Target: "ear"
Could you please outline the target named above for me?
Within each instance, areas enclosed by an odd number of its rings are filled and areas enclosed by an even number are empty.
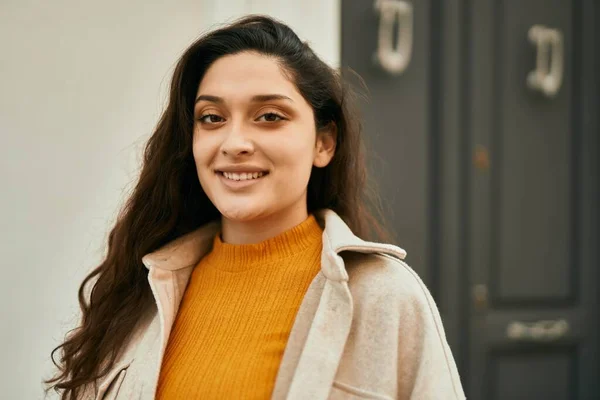
[[[317,139],[315,149],[315,157],[313,163],[314,166],[321,168],[327,166],[335,154],[337,139],[337,126],[332,122],[325,128],[317,132]]]

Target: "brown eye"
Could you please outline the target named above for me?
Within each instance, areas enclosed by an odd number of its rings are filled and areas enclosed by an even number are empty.
[[[221,117],[215,114],[207,114],[200,117],[199,120],[201,123],[214,124],[220,123],[224,121],[225,120]]]
[[[277,122],[284,119],[285,118],[280,115],[275,113],[266,113],[262,115],[256,120],[260,121],[267,122]]]

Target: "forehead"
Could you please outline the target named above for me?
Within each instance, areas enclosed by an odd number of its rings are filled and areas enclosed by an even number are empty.
[[[207,70],[198,88],[198,94],[210,94],[225,97],[235,97],[260,93],[278,93],[296,99],[302,98],[295,85],[284,73],[277,59],[273,57],[251,52],[245,52],[236,54],[224,56],[216,60]]]

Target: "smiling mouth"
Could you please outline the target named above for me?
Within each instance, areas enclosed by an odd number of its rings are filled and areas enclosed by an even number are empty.
[[[217,171],[217,173],[221,175],[227,179],[233,181],[246,181],[259,179],[264,176],[268,175],[268,172],[231,172]]]

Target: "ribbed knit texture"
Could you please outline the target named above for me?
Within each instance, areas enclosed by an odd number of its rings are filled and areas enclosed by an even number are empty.
[[[223,244],[218,234],[214,240],[213,250],[203,258],[194,270],[180,306],[171,334],[161,369],[156,399],[270,399],[284,350],[299,307],[310,283],[320,269],[320,259],[322,248],[322,229],[311,215],[306,221],[288,231],[261,243],[248,245]]]

